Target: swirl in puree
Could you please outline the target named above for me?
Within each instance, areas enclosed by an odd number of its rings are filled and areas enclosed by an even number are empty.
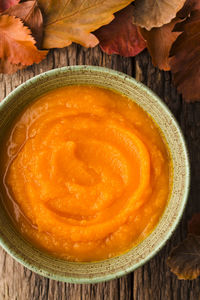
[[[146,238],[156,226],[166,206],[170,190],[170,161],[168,151],[159,130],[151,119],[139,106],[129,99],[112,91],[93,86],[69,86],[54,90],[42,96],[32,104],[18,117],[7,136],[3,147],[2,174],[2,181],[5,193],[4,204],[21,234],[39,248],[47,251],[55,256],[72,261],[97,261],[118,255],[128,250]]]

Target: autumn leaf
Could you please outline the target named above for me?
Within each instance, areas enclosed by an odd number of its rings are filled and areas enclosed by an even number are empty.
[[[111,0],[107,1],[97,0],[96,1],[90,0],[78,0],[74,1],[62,0],[57,1],[47,0],[37,0],[45,16],[44,23],[44,36],[43,47],[48,49],[51,48],[61,48],[70,45],[73,41],[87,47],[93,47],[98,44],[98,40],[92,32],[102,26],[111,22],[114,18],[113,13],[117,12],[132,2],[131,0]]]
[[[152,29],[154,27],[160,27],[165,24],[170,23],[171,20],[175,18],[178,11],[183,7],[185,0],[164,0],[166,1],[160,0],[135,0],[134,4],[133,21],[138,26],[146,28],[148,30]]]
[[[179,279],[194,279],[200,276],[200,213],[196,213],[188,223],[188,228],[189,234],[183,242],[173,249],[168,259],[168,264],[170,267],[172,272],[176,274]]]
[[[175,19],[174,19],[169,23],[157,28],[153,28],[149,31],[144,28],[140,28],[140,31],[144,39],[147,43],[147,47],[152,58],[152,63],[153,61],[154,66],[156,66],[160,69],[165,71],[170,70],[169,59],[170,61],[169,55],[171,47],[173,43],[180,34],[180,33],[176,32],[172,32],[172,31],[174,27],[177,22],[180,22],[180,19],[176,17]]]
[[[6,14],[20,18],[24,23],[27,26],[31,29],[32,34],[35,39],[37,43],[36,45],[40,46],[42,42],[43,34],[43,17],[41,12],[40,9],[37,4],[37,0],[33,0],[35,1],[30,1],[24,2],[14,6],[10,7],[5,13]]]
[[[17,2],[18,4],[20,0],[0,0],[0,13],[6,10],[12,6],[17,4]]]
[[[177,13],[177,17],[178,17],[183,19],[188,16],[191,12],[192,11],[196,9],[200,9],[200,1],[198,0],[186,0],[184,5],[181,10]]]
[[[188,229],[189,233],[196,234],[194,235],[199,235],[200,237],[200,213],[195,213],[197,214],[194,214],[192,218],[188,223]]]
[[[21,69],[25,68],[27,66],[25,66],[21,64],[13,64],[7,60],[4,60],[0,59],[0,73],[9,74],[15,73],[16,72]]]
[[[7,73],[11,73],[15,71],[17,67],[21,68],[24,66],[32,65],[34,63],[39,63],[46,55],[48,51],[39,51],[35,46],[35,41],[31,35],[31,31],[26,27],[25,27],[20,19],[12,16],[5,15],[1,15],[0,18],[0,72]]]
[[[177,14],[175,18],[169,23],[157,28],[153,28],[149,31],[144,28],[140,28],[140,32],[147,43],[147,47],[152,58],[152,61],[154,65],[165,71],[170,70],[170,65],[169,63],[171,59],[169,56],[170,50],[174,42],[180,34],[180,32],[174,32],[173,30],[176,24],[183,21],[191,12],[194,8],[196,4],[196,0],[187,0],[181,10]]]
[[[141,52],[145,47],[146,49],[146,44],[139,31],[138,27],[132,23],[133,7],[134,6],[130,5],[129,6],[120,11],[115,14],[115,18],[110,24],[103,26],[94,32],[94,34],[99,40],[99,44],[103,51],[109,54],[118,54],[126,57],[130,56],[134,56]]]
[[[187,238],[181,243],[180,242],[179,246],[173,249],[168,259],[168,264],[171,269],[171,271],[177,275],[179,279],[189,279],[191,280],[197,278],[200,274],[200,236],[189,234]]]
[[[182,32],[172,46],[170,53],[171,58],[170,62],[171,70],[173,74],[173,78],[179,92],[182,93],[183,97],[186,101],[200,101],[200,2],[199,4],[199,10],[197,5],[194,11],[192,11],[190,15],[187,19],[180,23],[176,25],[174,31]]]

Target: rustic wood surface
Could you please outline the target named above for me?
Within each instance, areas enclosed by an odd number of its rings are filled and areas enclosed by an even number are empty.
[[[185,135],[189,150],[191,162],[192,177],[191,190],[187,207],[181,222],[175,233],[161,252],[157,255],[148,263],[134,272],[124,277],[109,282],[90,285],[79,285],[63,283],[47,279],[32,272],[25,268],[14,260],[0,247],[0,300],[30,300],[35,299],[40,300],[132,300],[196,300],[200,299],[200,279],[192,281],[179,281],[170,271],[166,263],[166,259],[169,253],[170,249],[186,236],[187,228],[187,221],[191,216],[193,212],[200,211],[200,203],[199,199],[200,185],[200,104],[187,104],[183,102],[181,97],[177,93],[172,83],[171,73],[166,72],[162,72],[152,66],[151,60],[147,52],[143,52],[135,58],[124,58],[117,56],[110,56],[103,54],[101,50],[97,47],[93,49],[84,49],[76,44],[64,49],[50,51],[48,58],[38,65],[32,66],[13,75],[0,75],[0,101],[21,83],[34,76],[42,72],[55,68],[70,65],[83,65],[81,64],[104,66],[126,73],[134,77],[148,86],[164,100],[176,117]]]

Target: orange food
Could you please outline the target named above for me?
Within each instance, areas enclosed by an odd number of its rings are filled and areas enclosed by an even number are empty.
[[[20,232],[35,245],[58,257],[74,261],[93,261],[100,260],[115,256],[126,251],[147,237],[155,227],[165,208],[170,191],[170,161],[168,151],[159,130],[149,116],[137,105],[127,98],[112,91],[92,86],[70,86],[54,90],[42,96],[25,110],[16,121],[8,135],[7,140],[3,147],[3,158],[1,165],[5,197],[5,205]]]

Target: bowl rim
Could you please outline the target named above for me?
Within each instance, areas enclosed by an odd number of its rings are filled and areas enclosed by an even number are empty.
[[[190,169],[189,156],[187,146],[183,134],[177,121],[172,113],[167,106],[152,90],[142,83],[138,81],[134,78],[124,73],[104,67],[95,66],[87,65],[76,65],[72,66],[67,66],[60,68],[58,68],[41,73],[29,79],[21,84],[6,96],[0,103],[0,113],[10,100],[22,89],[31,83],[31,84],[35,84],[40,77],[45,75],[52,76],[59,72],[70,70],[74,72],[82,70],[100,72],[98,73],[112,74],[119,77],[121,79],[125,79],[132,83],[140,89],[144,91],[159,104],[172,121],[174,124],[179,134],[180,140],[183,146],[184,154],[186,159],[185,164],[186,165],[185,172],[185,192],[181,204],[179,212],[176,217],[169,229],[163,240],[159,242],[159,244],[147,257],[143,258],[137,263],[125,269],[111,274],[107,274],[102,276],[90,278],[78,278],[62,276],[54,274],[49,274],[49,272],[44,269],[39,269],[32,264],[24,260],[23,256],[18,253],[12,247],[10,248],[6,241],[4,237],[0,236],[0,246],[13,258],[27,268],[32,271],[47,278],[64,282],[72,283],[85,284],[89,284],[107,281],[118,278],[131,272],[144,265],[148,261],[156,255],[166,243],[172,235],[179,223],[184,211],[186,205],[190,187]]]

